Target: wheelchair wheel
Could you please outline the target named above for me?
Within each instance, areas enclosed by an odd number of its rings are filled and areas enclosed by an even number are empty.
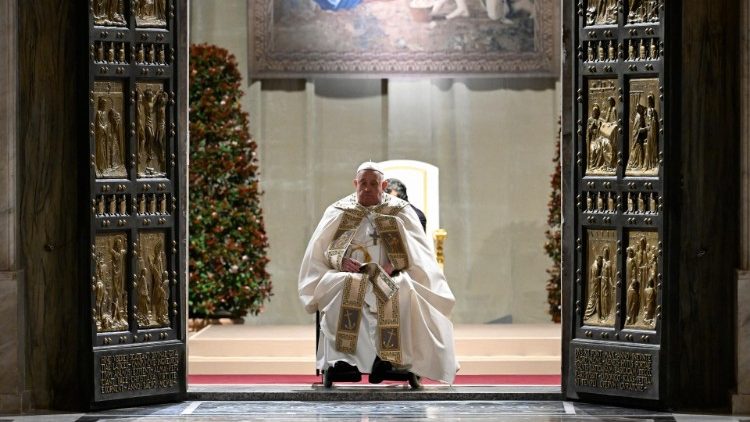
[[[415,390],[420,389],[422,388],[421,381],[421,377],[411,372],[409,377],[408,382],[411,388]]]
[[[332,388],[333,383],[332,376],[328,370],[323,371],[323,381],[324,387],[328,389]]]

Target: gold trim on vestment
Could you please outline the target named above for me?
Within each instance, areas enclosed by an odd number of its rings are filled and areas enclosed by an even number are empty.
[[[379,235],[385,244],[388,258],[396,270],[403,270],[409,266],[408,255],[397,224],[397,217],[390,215],[380,215],[375,217],[373,222]]]
[[[380,358],[396,364],[402,364],[400,335],[399,298],[397,285],[391,278],[377,263],[367,263],[364,274],[351,274],[346,278],[336,336],[336,349],[342,353],[355,354],[359,328],[362,315],[367,282],[372,283],[378,306],[378,349]],[[368,214],[374,214],[373,224],[384,243],[387,255],[395,270],[403,270],[409,267],[408,254],[399,230],[396,216],[408,203],[387,194],[383,203],[368,209],[357,203],[356,193],[337,202],[334,206],[345,212],[333,239],[326,252],[326,256],[332,268],[342,271],[341,265],[362,220]]]
[[[336,349],[341,352],[346,353],[356,353],[356,348],[359,328],[367,283],[364,276],[357,274],[351,274],[346,277],[337,330],[336,343]]]
[[[378,327],[379,339],[378,348],[380,358],[398,365],[402,364],[402,359],[400,335],[399,291],[396,291],[389,301],[385,302],[378,299]]]

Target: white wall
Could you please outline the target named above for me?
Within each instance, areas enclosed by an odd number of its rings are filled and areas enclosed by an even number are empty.
[[[365,80],[342,79],[249,81],[247,77],[247,41],[246,0],[191,0],[191,42],[210,42],[230,50],[238,59],[247,86],[242,108],[250,112],[250,130],[258,141],[266,227],[270,241],[269,254],[274,296],[262,316],[247,319],[252,324],[305,324],[315,318],[304,313],[297,296],[297,272],[306,244],[324,209],[333,201],[351,192],[354,168],[363,160],[413,159],[427,162],[440,167],[441,224],[447,231],[445,272],[457,298],[453,320],[457,323],[484,323],[511,315],[514,322],[546,322],[546,268],[552,264],[543,251],[550,177],[559,104],[559,84],[549,79],[437,79]]]

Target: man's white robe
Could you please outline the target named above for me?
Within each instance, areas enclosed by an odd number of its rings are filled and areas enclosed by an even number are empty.
[[[420,376],[452,384],[459,366],[455,356],[452,322],[448,319],[456,301],[435,259],[432,244],[426,236],[415,213],[407,203],[396,198],[384,197],[384,201],[397,204],[400,209],[395,215],[399,231],[408,255],[408,266],[392,278],[398,287],[398,305],[400,320],[401,363],[397,367],[406,369]],[[350,354],[336,350],[336,337],[344,286],[349,276],[359,277],[363,275],[339,271],[331,266],[326,254],[345,213],[339,204],[356,202],[355,194],[328,207],[310,240],[302,262],[299,279],[299,295],[307,313],[321,312],[321,336],[317,357],[317,369],[326,369],[337,361],[343,361],[356,366],[363,373],[371,372],[373,362],[378,352],[377,303],[372,284],[368,282],[356,346],[356,353]],[[384,266],[388,259],[381,241],[376,245],[371,236],[375,229],[371,218],[373,213],[362,219],[346,254],[364,263],[361,246],[366,248],[372,261]]]

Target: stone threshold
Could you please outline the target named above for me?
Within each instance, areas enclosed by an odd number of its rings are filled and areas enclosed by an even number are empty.
[[[220,385],[189,385],[186,399],[190,401],[318,401],[322,402],[337,401],[482,401],[509,400],[538,401],[562,401],[563,397],[559,386],[521,386],[517,385],[507,386],[477,385],[427,385],[419,390],[411,390],[407,385],[358,385],[354,386],[336,385],[330,390],[319,384],[311,385]]]

